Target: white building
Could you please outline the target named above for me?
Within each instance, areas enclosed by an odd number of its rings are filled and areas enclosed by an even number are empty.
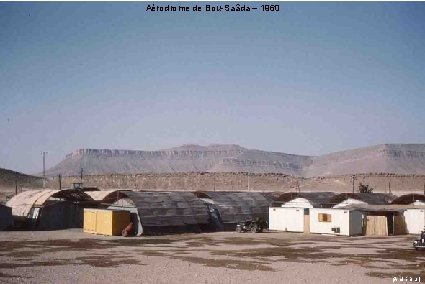
[[[311,233],[329,234],[338,235],[352,236],[357,235],[361,235],[363,231],[363,215],[360,211],[354,210],[344,209],[322,208],[311,208],[310,211],[310,220],[309,224]]]
[[[406,230],[408,234],[420,234],[423,229],[424,229],[425,225],[425,210],[423,207],[422,209],[416,208],[412,208],[410,209],[406,209],[403,213],[404,218],[406,226]]]
[[[402,195],[393,200],[392,204],[395,206],[399,205],[400,206],[407,206],[403,214],[404,219],[406,227],[406,233],[411,234],[420,234],[423,229],[424,231],[425,223],[425,197],[423,194],[412,193],[408,194]]]
[[[269,207],[269,229],[272,230],[284,231],[293,232],[309,232],[309,222],[310,222],[308,213],[309,209],[307,208],[302,208],[280,207]]]
[[[269,230],[275,230],[293,232],[302,232],[309,233],[310,231],[309,227],[310,221],[309,212],[310,208],[326,206],[329,199],[335,195],[333,192],[289,192],[280,195],[276,202],[273,203],[271,207],[269,207]]]

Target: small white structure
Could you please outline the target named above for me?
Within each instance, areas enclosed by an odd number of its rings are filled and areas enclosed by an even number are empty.
[[[295,198],[281,205],[281,207],[290,208],[313,208],[314,206],[314,204],[309,200],[305,198]]]
[[[416,208],[412,208],[410,209],[406,209],[403,214],[406,226],[407,233],[410,234],[420,234],[423,229],[424,229],[425,225],[425,210],[423,207],[422,209]]]
[[[394,198],[394,196],[390,194],[380,193],[342,193],[334,196],[329,200],[329,204],[330,204],[335,208],[341,208],[352,205],[356,206],[379,205],[388,205]]]
[[[276,202],[282,204],[278,207],[302,208],[327,207],[328,201],[336,194],[332,192],[287,192],[282,194],[277,198]]]
[[[269,229],[272,230],[294,232],[309,232],[309,221],[308,208],[301,208],[269,207]]]
[[[322,208],[311,208],[310,211],[310,232],[313,233],[327,234],[340,235],[350,236],[357,235],[361,235],[363,231],[363,215],[360,211],[354,210],[344,209]]]
[[[367,203],[363,201],[356,199],[350,198],[348,198],[333,206],[333,208],[343,208],[349,205],[367,205]]]

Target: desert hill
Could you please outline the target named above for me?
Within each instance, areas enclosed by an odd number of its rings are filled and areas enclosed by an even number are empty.
[[[42,178],[34,176],[28,175],[14,171],[6,169],[0,168],[0,203],[2,203],[14,195],[17,186],[19,192],[23,188],[42,188],[43,184]]]
[[[209,146],[191,145],[185,145],[173,148],[155,151],[96,149],[79,149],[69,154],[60,163],[46,171],[47,176],[55,176],[59,174],[66,176],[79,175],[80,169],[84,167],[84,173],[90,175],[96,175],[116,173],[128,174],[145,173],[207,172],[240,172],[263,173],[277,173],[305,177],[343,175],[367,173],[423,174],[425,173],[425,144],[385,144],[338,152],[315,157],[257,150],[244,148],[238,145],[230,145],[214,144]]]
[[[383,144],[373,146],[338,152],[312,158],[313,163],[304,169],[303,176],[309,177],[316,176],[323,176],[342,175],[364,173],[384,173],[407,174],[425,174],[425,144]]]
[[[0,168],[0,188],[15,188],[17,182],[18,187],[42,187],[42,178],[40,177],[33,176],[14,171],[2,168]]]

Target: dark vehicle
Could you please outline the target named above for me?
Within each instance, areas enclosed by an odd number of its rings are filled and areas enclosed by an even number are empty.
[[[237,225],[236,227],[236,231],[240,233],[249,231],[253,233],[263,232],[264,229],[268,227],[268,225],[266,221],[265,221],[261,218],[257,218],[253,220],[252,219],[248,219],[244,221],[240,221]]]
[[[421,234],[420,238],[413,241],[413,247],[417,250],[421,249],[425,249],[425,231],[422,231]]]

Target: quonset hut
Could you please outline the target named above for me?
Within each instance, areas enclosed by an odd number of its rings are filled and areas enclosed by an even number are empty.
[[[197,198],[190,192],[170,192],[154,191],[150,192],[144,191],[119,191],[120,198],[113,203],[108,209],[117,209],[130,211],[134,230],[136,235],[156,235],[174,233],[195,232],[199,232],[210,229],[210,216],[206,204]],[[118,195],[113,191],[110,196],[105,196],[105,200]]]
[[[27,190],[15,196],[8,201],[6,205],[12,208],[12,213],[15,224],[15,226],[26,229],[51,230],[82,227],[83,223],[83,208],[87,205],[93,205],[93,199],[81,190],[72,189],[62,190],[56,190],[46,189],[44,190]]]
[[[0,204],[0,231],[10,228],[13,225],[12,212],[11,208],[4,205]]]
[[[421,194],[411,193],[412,194],[408,194],[402,195],[392,200],[391,204],[398,205],[425,205],[425,195]]]
[[[258,192],[223,192],[209,191],[201,192],[200,191],[193,193],[199,198],[203,200],[207,205],[212,218],[211,219],[217,230],[235,230],[237,223],[247,219],[262,218],[266,221],[268,221],[268,211],[269,205],[272,200],[272,195],[263,194]]]

